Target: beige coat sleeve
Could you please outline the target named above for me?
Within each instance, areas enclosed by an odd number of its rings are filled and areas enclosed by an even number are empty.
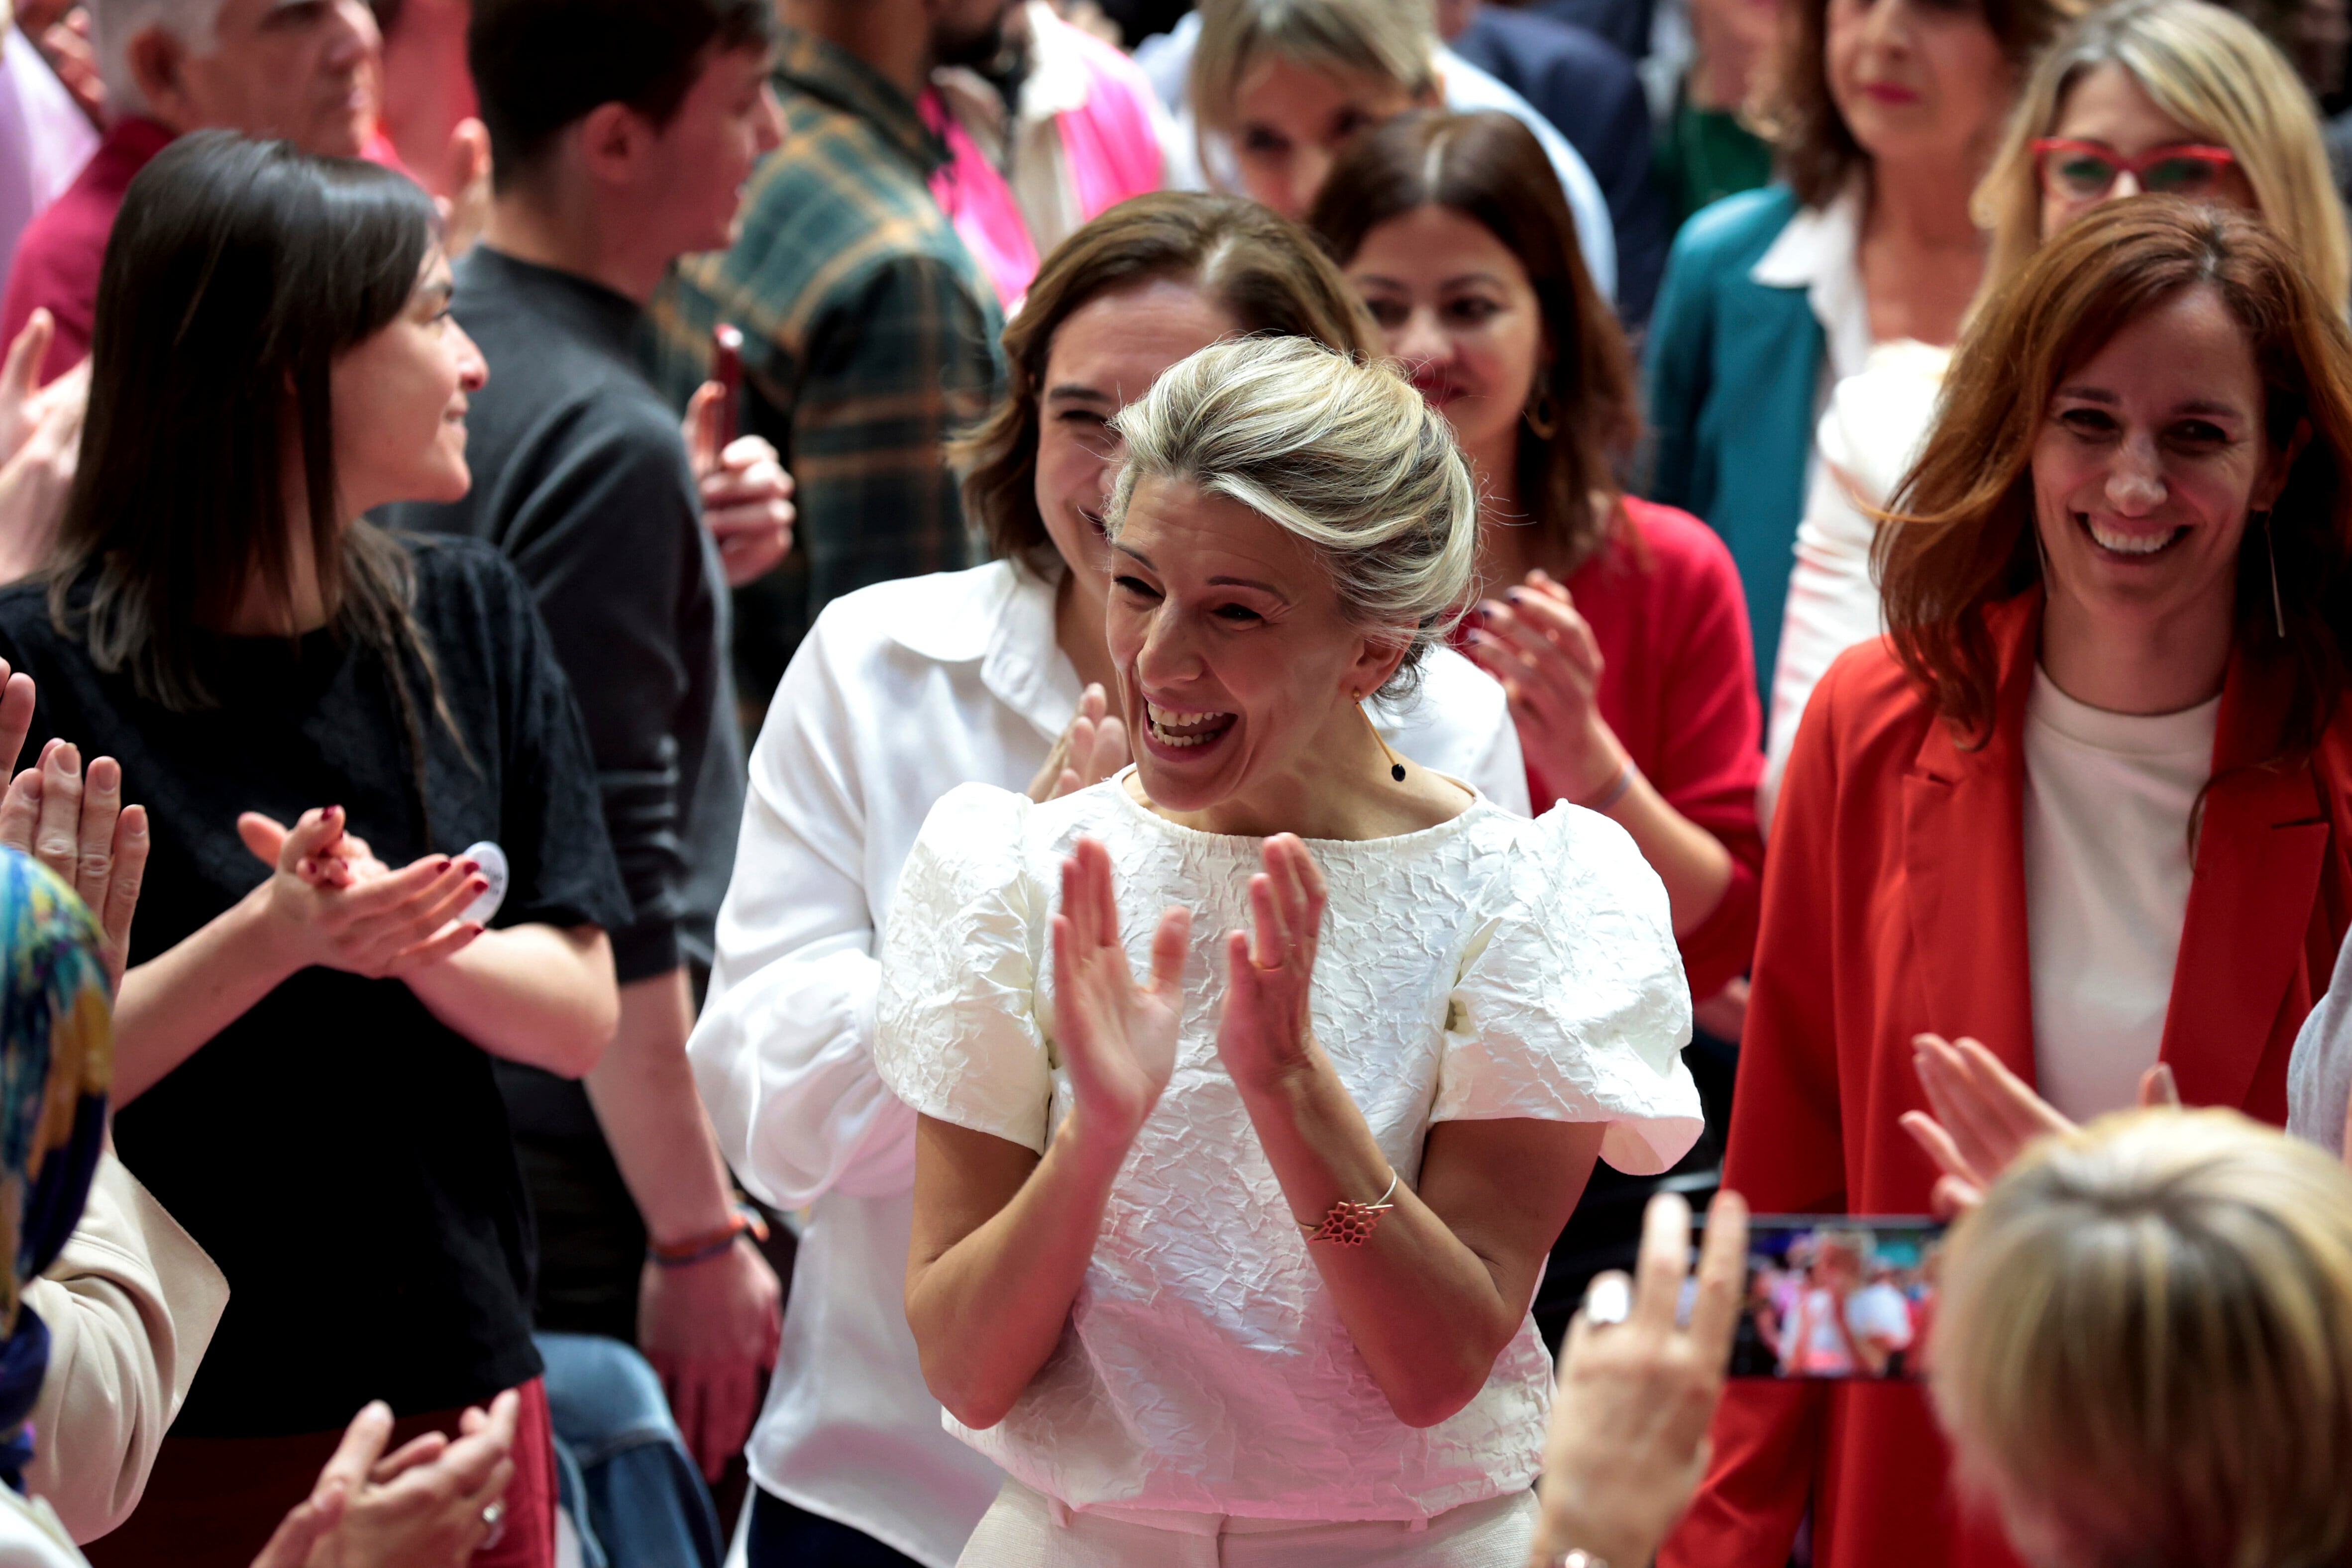
[[[142,1494],[164,1434],[180,1408],[229,1297],[227,1281],[214,1262],[109,1150],[101,1156],[83,1218],[55,1263],[24,1295],[49,1328],[52,1352],[35,1416],[37,1456],[26,1475],[30,1492],[48,1501],[76,1542],[90,1542],[126,1521]]]

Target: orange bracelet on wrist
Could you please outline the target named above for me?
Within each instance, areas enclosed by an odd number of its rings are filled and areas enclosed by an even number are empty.
[[[738,1239],[748,1233],[757,1241],[766,1242],[770,1233],[764,1218],[746,1205],[739,1204],[729,1224],[722,1228],[673,1243],[649,1243],[646,1251],[648,1260],[666,1268],[684,1267],[709,1260],[730,1249]]]

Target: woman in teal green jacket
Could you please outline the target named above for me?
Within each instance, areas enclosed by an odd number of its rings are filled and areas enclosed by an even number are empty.
[[[1727,539],[1743,578],[1761,683],[1773,673],[1798,522],[1803,511],[1817,418],[1834,382],[1860,370],[1874,343],[1906,340],[1950,344],[1983,271],[1984,245],[1968,213],[1968,196],[1990,156],[2023,68],[2063,21],[2058,0],[1796,0],[1775,96],[1759,115],[1774,141],[1782,183],[1727,198],[1693,215],[1674,244],[1644,350],[1648,410],[1656,440],[1648,480],[1650,498],[1697,514]]]

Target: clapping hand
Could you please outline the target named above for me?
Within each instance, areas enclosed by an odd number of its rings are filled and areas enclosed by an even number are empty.
[[[1256,1085],[1277,1081],[1307,1060],[1310,1037],[1309,997],[1328,894],[1322,873],[1301,838],[1286,832],[1265,840],[1262,848],[1263,871],[1250,880],[1253,932],[1232,931],[1227,937],[1228,989],[1217,1040],[1220,1058],[1237,1084]]]
[[[287,1515],[251,1568],[460,1568],[503,1531],[504,1495],[512,1479],[520,1401],[512,1391],[499,1395],[488,1410],[467,1409],[456,1441],[437,1432],[420,1436],[389,1457],[382,1455],[394,1425],[391,1410],[379,1401],[355,1416],[308,1498]]]
[[[1099,841],[1083,837],[1063,866],[1063,905],[1052,921],[1055,982],[1055,1016],[1057,1040],[1075,1098],[1071,1120],[1085,1134],[1123,1152],[1148,1118],[1172,1075],[1182,1003],[1181,983],[1191,930],[1191,911],[1176,905],[1164,912],[1154,937],[1149,981],[1139,988],[1121,944],[1109,855]]]
[[[0,842],[35,858],[75,891],[99,921],[102,937],[102,956],[111,988],[119,993],[127,960],[128,939],[151,844],[145,808],[121,805],[121,769],[114,758],[100,757],[82,769],[78,747],[55,738],[47,743],[36,766],[16,774],[0,802]],[[10,744],[6,708],[22,681],[28,717],[32,683],[20,674],[8,680],[8,695],[0,699],[0,747]],[[22,747],[24,729],[14,729],[14,747]]]
[[[471,944],[485,928],[459,915],[488,885],[474,862],[430,853],[396,871],[383,870],[362,842],[350,838],[340,806],[306,811],[291,829],[257,812],[241,814],[236,825],[247,849],[276,872],[267,884],[267,910],[297,968],[316,964],[374,978],[404,977],[439,962]]]
[[[121,768],[112,758],[91,761],[85,778],[78,747],[52,737],[33,767],[14,774],[0,802],[0,842],[38,861],[75,891],[100,922],[110,984],[119,993],[127,956],[128,937],[151,843],[145,809],[121,806]],[[5,772],[21,753],[36,716],[37,693],[34,680],[0,661],[0,772]]]
[[[1948,1219],[1978,1207],[1990,1185],[2029,1143],[2041,1136],[2071,1134],[2077,1125],[2038,1095],[1978,1040],[1965,1037],[1951,1041],[1933,1033],[1915,1036],[1915,1067],[1934,1113],[1906,1112],[1899,1122],[1943,1172],[1933,1190],[1930,1204],[1937,1217]],[[2160,1061],[2141,1075],[2137,1103],[2146,1106],[2180,1103],[2170,1067]]]
[[[1600,712],[1597,695],[1605,663],[1594,635],[1565,587],[1539,570],[1529,572],[1524,587],[1507,590],[1504,601],[1484,600],[1476,609],[1467,644],[1470,657],[1502,684],[1524,750],[1536,771],[1569,800],[1580,802],[1601,795],[1623,768],[1626,754]]]
[[[1647,1205],[1631,1310],[1617,1322],[1593,1322],[1592,1308],[1608,1296],[1623,1297],[1622,1274],[1600,1275],[1572,1322],[1563,1349],[1540,1486],[1541,1514],[1532,1562],[1540,1568],[1578,1549],[1614,1564],[1647,1564],[1689,1501],[1706,1469],[1708,1428],[1723,1386],[1741,1303],[1746,1259],[1747,1207],[1737,1194],[1719,1192],[1710,1207],[1687,1329],[1676,1325],[1686,1279],[1690,1228],[1689,1207],[1678,1195],[1658,1194]]]
[[[1108,697],[1099,682],[1086,686],[1078,709],[1027,790],[1031,799],[1041,803],[1087,788],[1125,768],[1130,759],[1127,735],[1122,719],[1108,714]]]

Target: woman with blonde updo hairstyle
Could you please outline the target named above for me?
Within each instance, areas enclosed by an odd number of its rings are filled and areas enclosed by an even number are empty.
[[[1698,1097],[1679,1056],[1690,1017],[1664,889],[1622,828],[1570,808],[1529,821],[1388,748],[1360,705],[1408,686],[1451,625],[1476,551],[1477,497],[1446,422],[1399,375],[1295,338],[1216,343],[1172,367],[1115,422],[1128,450],[1107,518],[1114,576],[1106,632],[1137,765],[1054,800],[971,784],[940,800],[908,858],[883,948],[876,1061],[888,1087],[920,1115],[906,1310],[927,1377],[957,1434],[1011,1474],[960,1561],[980,1566],[1196,1563],[1206,1535],[1223,1563],[1479,1564],[1521,1558],[1531,1542],[1549,1365],[1528,1311],[1543,1262],[1598,1156],[1635,1173],[1665,1169],[1698,1134]]]
[[[1220,340],[1300,337],[1343,356],[1367,351],[1374,333],[1345,278],[1299,227],[1244,198],[1171,192],[1130,199],[1093,220],[1048,255],[1003,338],[1008,393],[952,455],[964,472],[966,509],[994,547],[986,566],[869,585],[823,612],[783,676],[750,761],[750,793],[710,988],[688,1050],[729,1164],[761,1201],[802,1214],[799,1282],[785,1313],[782,1363],[750,1450],[761,1476],[749,1531],[751,1562],[839,1563],[868,1549],[929,1563],[953,1562],[996,1496],[1003,1472],[946,1431],[903,1320],[918,1120],[884,1084],[874,1060],[879,951],[899,894],[900,871],[934,806],[961,784],[1025,789],[1039,801],[1086,788],[1129,764],[1128,729],[1108,708],[1118,684],[1106,632],[1115,563],[1105,525],[1126,448],[1115,421],[1171,367]],[[1501,691],[1461,654],[1439,648],[1423,662],[1422,690],[1368,708],[1389,746],[1415,763],[1465,780],[1524,814],[1526,771]],[[893,1481],[886,1498],[866,1480],[879,1453]]]
[[[2323,1154],[2226,1111],[2123,1113],[2028,1151],[1954,1233],[1947,1257],[1932,1373],[1933,1396],[1966,1486],[1997,1507],[2017,1552],[2035,1568],[2332,1568],[2352,1558],[2352,1173]]]

